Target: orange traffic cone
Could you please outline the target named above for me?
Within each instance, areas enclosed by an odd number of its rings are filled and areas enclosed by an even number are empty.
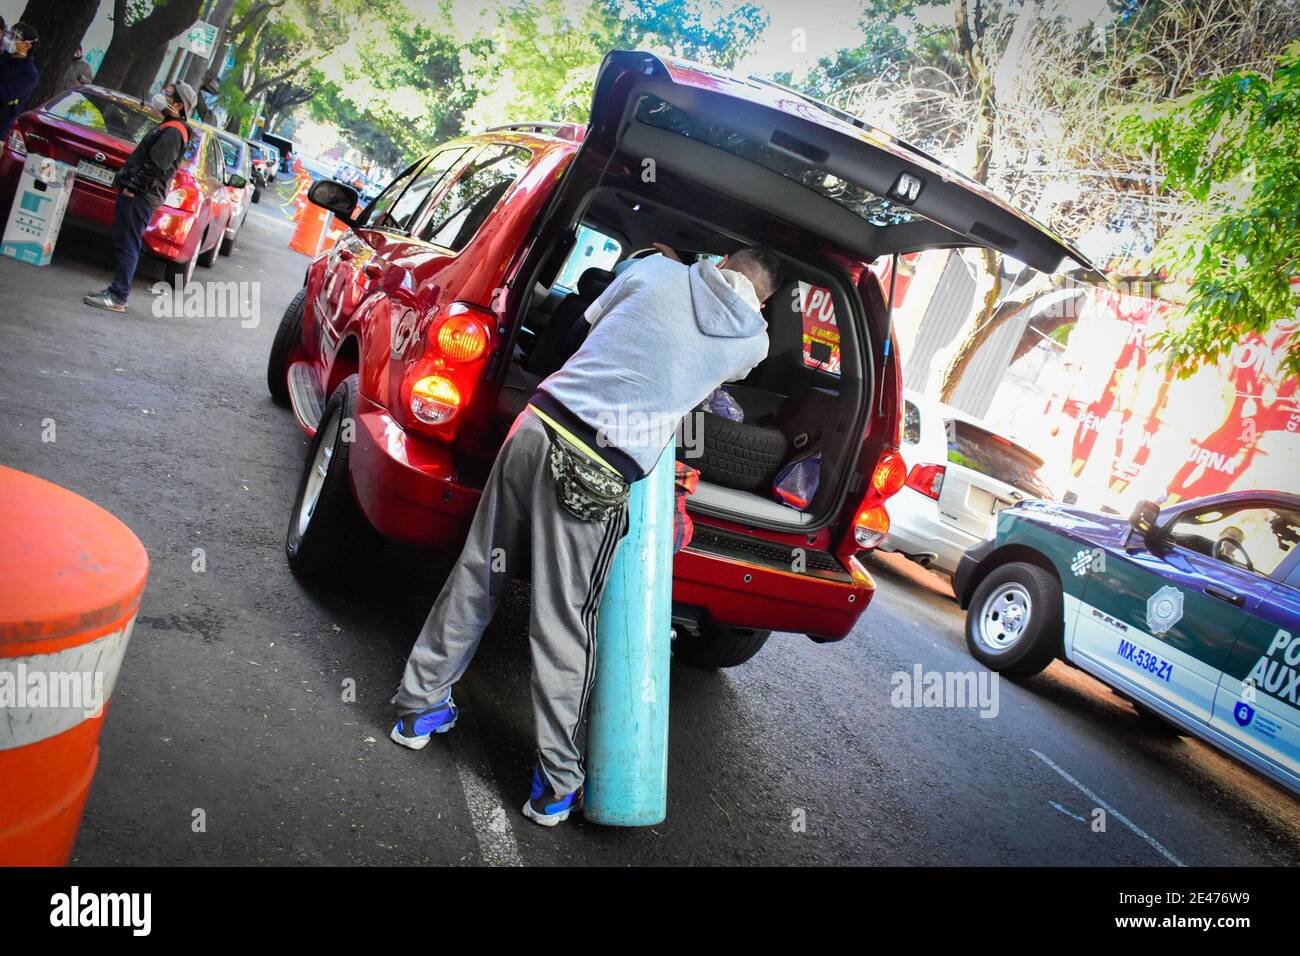
[[[64,865],[71,853],[99,756],[98,740],[113,687],[128,645],[148,573],[148,557],[139,540],[120,520],[86,499],[36,477],[0,466],[0,523],[6,530],[0,551],[0,670],[9,688],[6,719],[0,719],[0,866]]]
[[[328,215],[328,211],[314,204],[307,204],[303,210],[289,244],[291,249],[312,257],[316,256],[321,250]]]

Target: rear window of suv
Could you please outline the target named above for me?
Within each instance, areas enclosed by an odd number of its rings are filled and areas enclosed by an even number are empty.
[[[1036,497],[1051,498],[1051,493],[1039,476],[1038,469],[1044,464],[1036,455],[1006,439],[966,422],[949,418],[945,423],[947,434],[949,462],[972,469]]]
[[[763,143],[737,131],[699,118],[653,94],[644,94],[639,101],[636,110],[636,121],[695,140],[725,151],[783,176],[833,201],[877,227],[903,224],[925,218],[910,209],[892,202],[809,163],[784,154]]]

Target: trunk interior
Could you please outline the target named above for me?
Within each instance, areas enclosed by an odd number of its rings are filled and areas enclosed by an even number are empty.
[[[678,458],[701,472],[697,492],[687,500],[691,512],[792,533],[824,526],[838,510],[860,451],[868,385],[866,334],[855,319],[848,286],[821,267],[790,258],[782,251],[783,283],[764,306],[770,344],[768,356],[742,382],[722,384],[725,396],[715,392],[678,428]],[[655,253],[652,242],[667,242],[687,265],[703,257],[721,257],[749,244],[764,244],[763,236],[743,236],[660,202],[609,186],[595,189],[575,224],[564,233],[534,285],[503,381],[496,417],[504,429],[523,408],[539,384],[581,346],[589,327],[583,315],[587,307],[618,274],[644,255]],[[813,482],[782,481],[785,496],[774,491],[773,483],[785,467],[812,454],[820,459],[799,470],[815,472]]]

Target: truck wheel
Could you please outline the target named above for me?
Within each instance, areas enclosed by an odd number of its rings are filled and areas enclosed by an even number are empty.
[[[1036,565],[1023,562],[1012,562],[994,569],[982,581],[972,597],[966,617],[966,642],[971,655],[990,669],[1012,677],[1024,677],[1036,674],[1048,666],[1062,649],[1063,605],[1060,585],[1051,573]]]
[[[286,308],[276,332],[269,355],[267,371],[268,390],[275,403],[289,405],[289,394],[287,374],[290,359],[294,348],[301,340],[305,292],[305,288],[297,293]]]
[[[732,667],[745,663],[761,649],[771,635],[771,631],[739,628],[728,628],[706,623],[698,634],[682,633],[673,643],[673,656],[692,666],[709,669]]]
[[[313,441],[291,514],[286,541],[286,554],[293,573],[316,578],[337,580],[360,567],[364,567],[382,542],[356,502],[352,492],[349,469],[350,429],[344,424],[355,421],[358,378],[353,374],[341,383],[330,398]]]

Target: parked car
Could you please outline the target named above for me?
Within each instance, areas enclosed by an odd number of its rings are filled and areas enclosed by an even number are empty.
[[[252,183],[251,150],[247,142],[234,134],[208,126],[208,130],[216,135],[227,170],[239,176],[244,182],[239,186],[228,186],[232,203],[232,214],[224,233],[220,251],[222,255],[230,255],[248,213],[254,188]]]
[[[276,134],[264,132],[261,139],[275,149],[279,171],[287,172],[291,170],[294,154],[294,145],[292,141]]]
[[[891,529],[879,549],[901,553],[927,567],[953,575],[963,553],[982,542],[991,520],[1000,510],[1025,500],[1053,497],[1039,476],[1043,459],[957,409],[905,389],[901,452],[910,469],[903,489],[890,504]]]
[[[270,163],[270,154],[266,149],[255,141],[245,140],[250,152],[250,160],[252,168],[252,174],[253,190],[251,198],[251,203],[260,203],[262,190],[266,187],[271,180],[269,171]]]
[[[695,538],[675,556],[674,609],[677,656],[704,666],[733,666],[751,657],[775,629],[835,642],[848,634],[874,593],[874,583],[859,558],[888,532],[887,498],[902,486],[900,375],[880,283],[868,266],[879,257],[920,248],[989,242],[1038,268],[1052,270],[1077,252],[975,183],[889,136],[787,90],[644,53],[614,52],[600,66],[589,127],[534,123],[498,128],[447,142],[408,167],[355,219],[356,190],[325,179],[309,195],[350,228],[335,246],[309,263],[303,288],[286,309],[268,360],[268,384],[272,397],[291,406],[303,430],[315,436],[291,516],[285,550],[296,573],[349,577],[359,571],[379,536],[420,543],[453,555],[460,548],[488,471],[510,425],[540,382],[579,348],[587,329],[582,312],[613,278],[613,270],[586,267],[571,290],[555,282],[573,256],[589,255],[578,229],[617,245],[618,270],[664,241],[702,255],[723,255],[751,242],[769,244],[783,257],[785,282],[767,303],[770,355],[741,383],[757,423],[773,421],[794,454],[821,453],[819,483],[802,508],[786,507],[767,486],[746,490],[704,479],[689,501]],[[805,351],[801,304],[816,289],[838,334],[835,365]],[[672,362],[672,355],[647,355],[647,362]],[[684,455],[700,450],[683,435]]]
[[[1295,792],[1300,792],[1300,547],[1300,495],[1274,491],[1240,491],[1181,502],[1163,510],[1149,502],[1140,503],[1129,521],[1045,502],[1030,502],[1002,512],[988,540],[963,557],[953,587],[967,613],[966,638],[972,656],[1009,677],[1036,674],[1058,656],[1095,676],[1132,701],[1141,714],[1194,735],[1232,755]]]
[[[74,166],[78,172],[65,216],[64,228],[88,230],[111,236],[117,192],[112,185],[117,172],[145,133],[161,120],[160,112],[123,93],[94,86],[85,86],[66,91],[42,105],[19,116],[0,157],[0,195],[8,206],[29,150]],[[193,131],[165,201],[155,213],[143,236],[146,251],[162,261],[168,281],[191,279],[196,263],[213,266],[233,210],[228,187],[241,187],[244,178],[227,170],[215,132],[200,125],[191,125]]]

